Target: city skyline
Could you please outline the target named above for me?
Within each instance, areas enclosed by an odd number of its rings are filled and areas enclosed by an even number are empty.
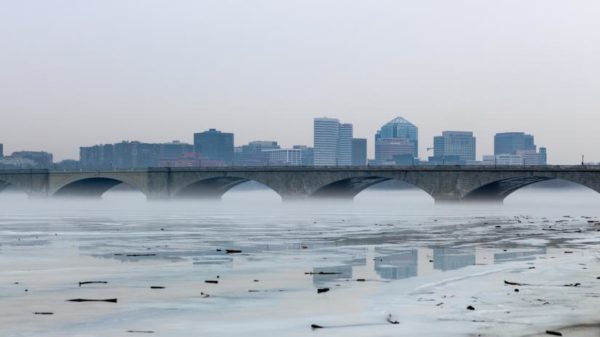
[[[82,145],[76,146],[77,154],[71,157],[59,157],[52,151],[47,148],[35,149],[30,149],[20,148],[17,150],[11,149],[10,144],[7,148],[7,143],[0,143],[3,147],[3,152],[7,155],[12,152],[29,151],[49,152],[54,155],[56,162],[64,160],[78,160],[80,157],[79,148],[86,147],[110,144],[110,142],[100,142],[92,145]],[[524,134],[532,138],[532,136],[522,131],[511,131],[509,132],[496,132],[492,137],[492,145],[490,151],[480,151],[480,144],[481,138],[475,137],[478,138],[475,154],[475,160],[482,159],[484,156],[496,153],[496,148],[495,140],[499,135],[508,134]],[[129,139],[123,138],[113,143],[142,142],[140,143],[162,144],[177,143],[194,144],[197,135],[199,131],[192,132],[192,142],[188,141],[181,137],[172,139],[165,141],[147,141],[144,139]],[[439,136],[435,134],[431,140],[425,142],[424,149],[419,149],[419,154],[418,158],[425,160],[433,155],[436,141]],[[376,148],[377,144],[376,140],[379,136],[382,128],[378,128],[374,135],[374,140],[368,141],[369,138],[373,139],[373,135],[365,137],[367,140],[367,159],[376,159]],[[279,140],[269,140],[265,137],[260,137],[250,137],[251,140],[246,143],[233,142],[234,148],[240,148],[244,146],[265,141],[279,143]],[[314,124],[313,126],[313,139],[312,143],[293,144],[288,146],[281,144],[283,148],[291,149],[297,146],[303,146],[314,147]],[[460,131],[445,129],[440,132],[441,134],[446,133],[459,133],[466,132],[476,136],[476,132],[464,130]],[[385,124],[384,127],[399,119],[411,125],[415,126],[402,117],[398,116],[391,121]],[[202,132],[221,131],[211,127]],[[338,118],[326,117],[319,117],[324,119],[338,120]],[[237,136],[236,132],[231,132],[223,131],[228,134],[232,134]],[[351,129],[354,129],[352,123],[348,123],[343,125],[349,125]],[[417,134],[422,129],[417,125]],[[574,158],[581,160],[581,154]],[[361,138],[359,137],[350,137],[353,138]],[[547,149],[547,146],[542,147]],[[315,120],[320,118],[313,118]]]
[[[548,152],[545,146],[536,147],[534,135],[521,132],[496,133],[494,137],[494,155],[483,154],[480,161],[476,154],[476,138],[471,131],[443,131],[441,136],[434,136],[433,147],[428,147],[427,151],[433,150],[433,156],[418,158],[418,140],[419,128],[400,115],[382,126],[374,135],[375,158],[367,157],[367,138],[353,138],[353,124],[341,123],[339,119],[326,117],[313,118],[313,147],[302,144],[283,149],[276,140],[256,140],[240,146],[234,145],[235,134],[213,129],[194,133],[194,143],[190,144],[176,140],[169,142],[151,143],[136,141],[123,141],[112,144],[98,144],[91,146],[81,146],[78,160],[70,159],[53,162],[53,153],[42,151],[26,151],[14,152],[4,158],[0,142],[0,167],[22,167],[53,168],[61,170],[86,169],[121,169],[155,167],[278,166],[337,166],[366,165],[373,166],[408,165],[503,165],[548,165]]]
[[[243,152],[250,146],[255,147],[258,152],[265,151],[269,151],[271,146],[274,149],[301,151],[300,148],[307,148],[312,150],[317,142],[317,134],[326,135],[325,130],[329,134],[331,126],[324,126],[330,124],[335,125],[335,135],[328,135],[324,137],[328,138],[333,137],[334,147],[328,152],[319,155],[317,149],[317,158],[320,156],[328,159],[317,159],[315,165],[337,165],[345,166],[350,164],[354,161],[353,157],[352,142],[363,139],[366,143],[359,146],[366,146],[366,158],[375,165],[395,165],[399,163],[393,163],[394,159],[391,157],[384,160],[376,158],[381,140],[388,141],[392,141],[392,143],[386,144],[386,150],[381,151],[393,151],[388,156],[398,153],[410,157],[409,153],[418,149],[418,143],[411,143],[414,138],[419,132],[419,127],[400,116],[398,116],[386,123],[374,134],[373,141],[369,142],[367,138],[358,138],[353,136],[353,130],[354,128],[352,123],[341,123],[338,118],[324,117],[317,117],[313,118],[313,144],[295,144],[291,146],[281,146],[277,140],[267,140],[259,137],[245,144],[239,144],[234,141],[235,137],[235,133],[210,128],[204,131],[193,132],[193,142],[188,142],[177,139],[161,142],[148,142],[141,140],[123,140],[113,143],[101,143],[88,146],[78,146],[79,152],[77,156],[72,158],[63,158],[53,161],[56,163],[63,161],[69,161],[73,160],[78,161],[84,160],[82,150],[87,149],[94,151],[103,151],[102,148],[109,146],[127,146],[127,144],[135,144],[163,146],[173,145],[176,146],[189,146],[192,150],[186,152],[193,152],[200,153],[204,152],[199,149],[199,137],[206,135],[211,143],[216,142],[215,144],[219,149],[213,148],[214,153],[204,153],[205,159],[212,160],[223,160],[225,165],[233,165],[233,151],[229,154],[225,154],[225,158],[220,157],[223,151],[232,151],[237,148]],[[527,138],[531,144],[531,148],[521,145],[523,150],[531,150],[535,153],[537,148],[534,143],[534,136],[521,131],[503,132],[495,133],[493,139],[493,151],[488,153],[479,153],[475,144],[475,137],[473,131],[457,131],[443,130],[441,135],[466,135],[473,138],[472,150],[461,149],[457,149],[453,151],[468,151],[470,154],[466,157],[461,159],[469,161],[489,161],[490,155],[510,154],[515,155],[522,155],[514,151],[498,151],[498,143],[499,137],[515,135]],[[434,136],[431,142],[431,146],[428,145],[425,150],[428,157],[416,157],[404,162],[414,164],[416,160],[434,163],[438,162],[443,164],[442,156],[448,156],[448,154],[441,154],[438,142],[441,136]],[[24,149],[17,151],[13,151],[13,155],[22,152],[43,152],[48,153],[56,159],[55,154],[47,149]],[[343,146],[349,146],[346,150],[341,150],[340,145],[340,139],[347,139],[350,144]],[[221,148],[224,144],[217,146],[222,141],[220,140],[221,135],[228,138],[225,148]],[[544,158],[543,162],[546,163],[546,147],[542,146],[540,149],[543,153]],[[340,163],[338,156],[341,154],[339,151],[345,151],[344,158]],[[350,131],[343,138],[337,138],[342,136],[342,130],[347,129]],[[0,143],[0,149],[4,150],[6,144]],[[318,122],[325,123],[320,127],[321,131],[319,133]],[[388,146],[401,146],[393,150]],[[382,132],[387,129],[387,135],[382,136]],[[396,145],[396,141],[407,142]],[[164,158],[171,160],[176,158],[169,157]],[[231,150],[227,150],[227,146],[231,146]],[[268,145],[266,149],[261,149],[266,145]],[[325,162],[319,164],[318,162],[325,160]],[[8,151],[3,155],[8,156]],[[384,146],[384,142],[380,145]],[[240,164],[244,166],[248,164]]]
[[[400,114],[421,128],[419,157],[424,158],[433,136],[445,130],[470,130],[477,136],[479,155],[492,152],[494,133],[522,130],[536,135],[539,142],[551,149],[553,162],[569,164],[579,161],[582,153],[591,161],[600,162],[600,154],[595,145],[600,142],[600,98],[596,92],[600,84],[600,31],[596,28],[600,2],[588,0],[570,2],[551,0],[542,2],[504,1],[453,1],[429,0],[414,2],[384,0],[374,3],[341,0],[300,2],[265,0],[259,5],[250,2],[237,4],[234,11],[227,2],[175,2],[147,1],[142,12],[137,5],[108,0],[89,6],[81,3],[58,7],[51,2],[9,2],[0,15],[0,37],[4,43],[0,63],[4,86],[0,93],[0,141],[6,145],[5,153],[26,149],[46,149],[55,154],[57,160],[77,157],[77,146],[119,142],[124,139],[152,142],[191,141],[191,133],[211,127],[235,133],[239,145],[260,138],[279,140],[283,147],[309,143],[313,116],[331,115],[355,125],[355,137],[370,139],[383,122]]]

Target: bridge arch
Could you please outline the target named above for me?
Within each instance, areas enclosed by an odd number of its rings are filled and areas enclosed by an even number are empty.
[[[3,180],[0,180],[0,192],[4,191],[5,189],[11,185],[11,184]]]
[[[590,181],[584,177],[569,175],[548,176],[540,175],[529,175],[527,176],[513,177],[500,179],[483,184],[467,192],[461,199],[465,201],[482,201],[501,202],[512,193],[525,187],[541,182],[553,180],[561,180],[585,187],[600,193],[600,181]]]
[[[25,184],[19,181],[11,181],[8,179],[0,179],[0,193],[8,194],[9,192],[13,194],[19,194],[23,195],[28,198],[33,196],[36,192],[32,192],[30,188]]]
[[[211,199],[219,199],[228,191],[236,186],[248,181],[250,180],[238,177],[225,176],[223,177],[215,177],[198,180],[182,187],[177,190],[172,192],[172,196],[175,198],[183,198],[190,199],[194,198]]]
[[[377,175],[368,175],[352,176],[335,180],[319,187],[311,195],[311,197],[322,198],[352,199],[365,190],[371,187],[385,182],[396,181],[404,183],[427,193],[430,197],[434,198],[434,196],[431,192],[431,190],[406,176],[400,176],[393,175],[379,174]]]
[[[225,193],[242,184],[249,182],[255,182],[270,189],[282,197],[279,191],[259,180],[246,177],[226,175],[228,176],[218,176],[199,178],[189,182],[171,191],[172,198],[177,199],[211,199],[218,200],[222,198]]]
[[[357,177],[350,177],[334,181],[320,187],[312,193],[311,197],[324,198],[353,199],[358,194],[369,187],[385,181],[389,181],[391,179],[378,176],[359,176]]]
[[[116,186],[121,184],[125,184],[142,193],[147,196],[146,188],[135,181],[126,177],[119,177],[108,175],[95,175],[91,176],[69,179],[63,182],[50,192],[50,195],[56,197],[72,197],[95,198],[101,198],[104,193]]]

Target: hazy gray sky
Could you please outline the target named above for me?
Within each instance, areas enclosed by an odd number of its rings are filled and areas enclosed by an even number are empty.
[[[355,136],[368,138],[371,154],[375,130],[395,116],[402,116],[419,126],[422,158],[433,136],[444,130],[473,130],[478,140],[478,157],[493,152],[493,133],[503,131],[525,131],[535,134],[538,146],[547,146],[551,163],[578,163],[581,153],[594,162],[600,159],[600,0],[364,0],[237,0],[139,1],[117,0],[0,0],[0,143],[5,143],[5,152],[28,149],[52,151],[58,159],[78,157],[78,146],[127,140],[156,141],[181,140],[191,142],[193,132],[213,127],[235,133],[237,145],[260,139],[277,140],[283,145],[312,144],[312,117],[333,116],[354,124]]]

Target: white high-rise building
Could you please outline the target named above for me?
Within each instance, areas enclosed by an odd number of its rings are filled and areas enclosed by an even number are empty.
[[[348,165],[352,165],[352,147],[353,129],[352,124],[340,124],[339,119],[329,118],[314,118],[314,166],[327,166]]]
[[[339,120],[331,118],[314,118],[314,166],[335,166],[337,163],[337,152],[339,137]]]

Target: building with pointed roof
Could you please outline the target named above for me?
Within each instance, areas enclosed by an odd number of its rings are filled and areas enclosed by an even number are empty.
[[[418,155],[418,128],[410,122],[402,117],[396,117],[381,127],[377,132],[375,136],[375,144],[376,162],[384,164],[390,159],[387,157],[395,155],[386,151],[378,151],[378,147],[387,147],[391,143],[408,143],[410,147],[410,154],[417,159]],[[383,158],[383,153],[387,154]],[[398,155],[404,154],[406,153],[398,153]]]

